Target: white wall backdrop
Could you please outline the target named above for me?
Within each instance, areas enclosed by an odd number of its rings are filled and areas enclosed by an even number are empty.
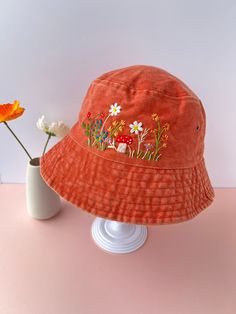
[[[0,0],[0,104],[18,99],[26,110],[21,118],[9,123],[29,149],[33,156],[38,156],[41,152],[46,138],[34,125],[39,116],[45,114],[49,121],[60,119],[71,125],[76,121],[81,102],[91,80],[103,73],[112,69],[137,64],[148,64],[164,68],[183,80],[197,93],[204,103],[207,116],[206,160],[210,176],[215,187],[236,187],[236,93],[236,2],[232,0],[191,0],[102,0],[98,1],[84,0]],[[24,182],[27,158],[3,124],[0,124],[0,172],[1,182]]]

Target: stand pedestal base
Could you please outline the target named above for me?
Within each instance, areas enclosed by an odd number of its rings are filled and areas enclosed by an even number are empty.
[[[100,218],[96,218],[93,223],[92,228],[92,236],[97,245],[104,250],[108,252],[121,254],[133,252],[142,246],[145,242],[147,238],[147,227],[143,225],[128,224]]]

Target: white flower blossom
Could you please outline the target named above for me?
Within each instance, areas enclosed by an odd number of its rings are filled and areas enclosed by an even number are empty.
[[[59,137],[63,137],[68,134],[70,130],[68,126],[66,126],[62,121],[52,122],[49,126],[45,119],[45,118],[44,114],[41,118],[39,118],[36,124],[37,124],[38,129],[44,132],[49,135]]]
[[[70,130],[68,126],[67,126],[61,121],[57,121],[59,122],[54,122],[49,125],[48,130],[47,132],[57,137],[61,137],[61,138],[65,136],[69,133]]]
[[[134,133],[137,134],[142,131],[143,131],[142,124],[142,122],[134,121],[132,125],[131,123],[129,126],[131,130],[130,129],[130,133]]]
[[[43,114],[42,117],[38,119],[37,123],[36,123],[39,130],[42,130],[43,132],[47,132],[48,128],[48,125],[46,121],[45,122],[45,117]]]
[[[120,113],[121,109],[121,106],[118,105],[118,103],[115,103],[110,106],[110,110],[109,111],[111,116],[115,116]]]

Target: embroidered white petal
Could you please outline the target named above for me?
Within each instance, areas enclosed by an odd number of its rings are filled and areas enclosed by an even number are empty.
[[[142,122],[134,121],[132,125],[131,123],[129,126],[131,128],[130,132],[133,133],[137,134],[142,131],[143,131],[142,124]]]
[[[110,106],[110,110],[109,111],[111,116],[115,116],[120,113],[121,109],[121,106],[118,105],[118,103],[115,103]]]
[[[138,129],[140,132],[144,130],[143,129],[140,125],[138,128]]]

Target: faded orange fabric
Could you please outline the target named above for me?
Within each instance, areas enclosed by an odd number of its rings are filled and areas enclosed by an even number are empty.
[[[205,129],[206,125],[204,109],[200,100],[183,82],[167,72],[158,68],[149,66],[133,66],[104,74],[92,82],[84,99],[78,119],[68,135],[41,158],[41,173],[47,183],[64,198],[79,207],[93,214],[98,216],[123,222],[142,224],[156,224],[180,222],[192,218],[213,202],[214,193],[205,166],[203,157]],[[125,124],[120,134],[133,137],[133,143],[129,146],[137,147],[137,136],[130,133],[130,125],[135,121],[142,122],[142,127],[150,130],[146,138],[146,144],[154,145],[153,131],[155,127],[155,122],[152,117],[153,113],[159,116],[161,123],[169,126],[166,135],[167,141],[158,160],[146,160],[144,153],[141,158],[133,158],[114,149],[100,150],[93,146],[89,146],[82,123],[91,115],[100,115],[103,120],[111,105],[116,103],[122,108],[118,115],[109,117],[109,124],[122,118]],[[144,151],[143,142],[141,146]]]

